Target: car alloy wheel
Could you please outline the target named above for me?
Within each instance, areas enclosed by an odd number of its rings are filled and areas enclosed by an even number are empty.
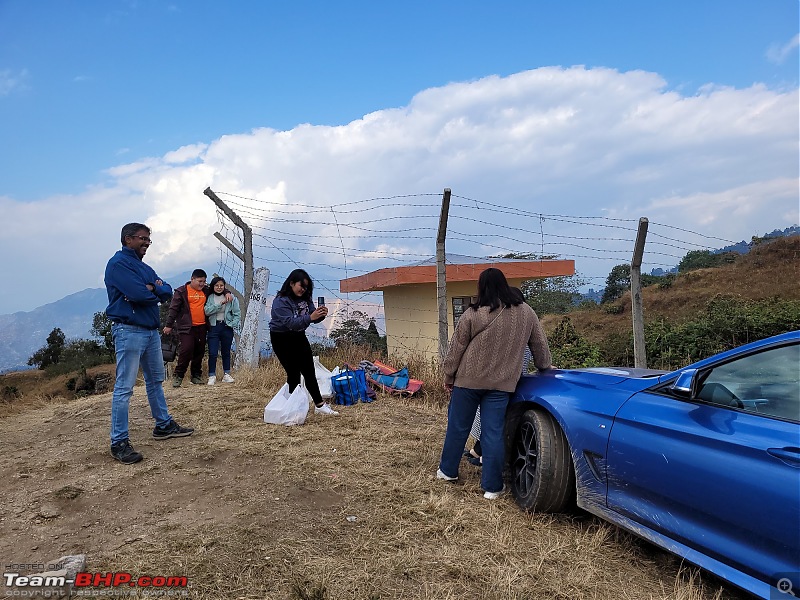
[[[527,511],[548,512],[558,512],[564,509],[573,499],[575,488],[574,470],[567,441],[561,428],[551,415],[540,409],[531,409],[522,414],[518,424],[511,464],[512,474],[512,492],[519,506]]]

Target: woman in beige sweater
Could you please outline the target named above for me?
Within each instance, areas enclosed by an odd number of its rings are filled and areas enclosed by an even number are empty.
[[[504,463],[504,426],[506,407],[519,379],[525,347],[530,348],[537,370],[551,369],[551,357],[546,337],[535,313],[517,290],[510,287],[502,271],[490,267],[481,273],[478,283],[478,299],[460,318],[444,362],[444,384],[451,396],[448,414],[448,423],[437,478],[449,481],[457,480],[460,460],[478,407],[481,411],[481,441],[483,456],[481,484],[487,499],[496,499],[504,490],[502,475]]]

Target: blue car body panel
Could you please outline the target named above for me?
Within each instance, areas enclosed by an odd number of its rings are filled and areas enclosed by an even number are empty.
[[[751,592],[766,598],[780,577],[789,577],[797,590],[800,564],[800,418],[775,418],[730,406],[720,406],[671,394],[667,388],[689,369],[701,372],[751,354],[800,342],[800,332],[792,332],[727,351],[671,373],[623,368],[601,369],[553,370],[522,378],[512,399],[511,412],[537,406],[552,414],[565,433],[575,468],[577,505],[676,554]]]

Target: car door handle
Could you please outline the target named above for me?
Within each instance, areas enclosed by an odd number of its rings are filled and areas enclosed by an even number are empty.
[[[771,455],[779,459],[788,465],[796,468],[800,468],[800,448],[794,447],[786,447],[782,448],[770,448],[766,451]]]

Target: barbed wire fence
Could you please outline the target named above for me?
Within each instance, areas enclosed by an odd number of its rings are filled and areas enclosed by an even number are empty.
[[[330,329],[360,313],[375,319],[379,334],[386,335],[384,296],[376,291],[341,293],[339,285],[341,280],[382,269],[435,263],[441,192],[383,196],[339,202],[321,200],[316,204],[275,202],[220,191],[216,193],[252,231],[253,266],[267,266],[271,270],[267,294],[273,297],[293,268],[303,268],[311,274],[318,294],[334,300],[326,302],[331,310]],[[447,228],[447,265],[466,260],[487,262],[509,254],[575,260],[577,278],[591,289],[602,289],[613,266],[631,263],[640,219],[590,215],[573,215],[538,212],[452,193],[449,205],[449,224]],[[649,221],[647,244],[642,258],[647,270],[671,271],[690,250],[711,250],[736,242],[665,223]],[[242,291],[248,273],[241,258],[246,246],[241,230],[227,212],[217,207],[218,235],[228,241],[221,244],[218,271],[232,286]],[[393,340],[395,347],[410,354],[424,353],[436,357],[439,337],[421,334]],[[408,331],[437,321],[437,314],[409,313],[392,319]]]

